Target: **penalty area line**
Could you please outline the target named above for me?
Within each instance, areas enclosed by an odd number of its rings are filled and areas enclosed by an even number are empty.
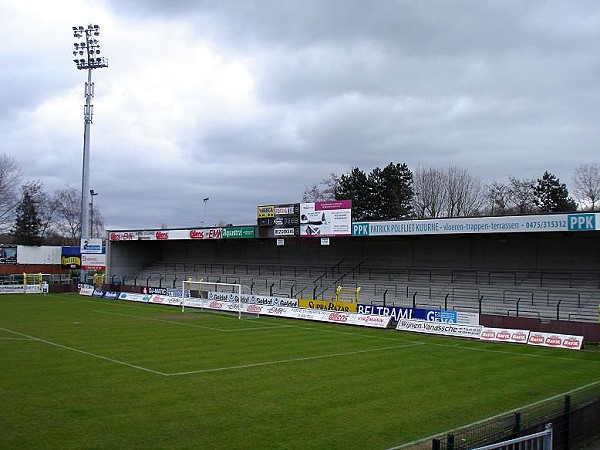
[[[0,330],[10,333],[35,341],[67,350],[104,360],[112,363],[129,367],[158,375],[165,376],[170,375],[157,371],[108,357],[89,352],[57,343],[33,336],[11,330],[3,328],[0,328]]]
[[[227,366],[221,367],[202,369],[184,372],[168,373],[164,375],[168,376],[177,376],[198,374],[222,371],[234,370],[252,368],[282,364],[331,358],[336,357],[347,356],[382,351],[404,348],[420,345],[425,345],[420,343],[412,343],[403,345],[361,350],[349,352],[345,352],[321,355],[287,359],[281,360],[267,361],[242,365]]]

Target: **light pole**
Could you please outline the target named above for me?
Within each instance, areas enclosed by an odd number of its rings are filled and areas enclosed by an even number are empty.
[[[94,238],[94,197],[98,195],[98,192],[95,192],[94,189],[91,189],[90,192],[91,199],[90,204],[90,238]]]
[[[89,212],[88,207],[89,202],[88,196],[91,192],[89,189],[89,164],[90,142],[90,126],[92,122],[93,114],[93,106],[90,101],[94,96],[94,85],[92,82],[92,70],[100,68],[108,67],[108,62],[106,58],[100,56],[100,48],[98,38],[100,29],[98,25],[89,24],[86,28],[82,26],[72,27],[73,35],[76,40],[74,44],[73,60],[76,65],[77,69],[88,71],[88,75],[84,93],[86,100],[84,108],[84,137],[82,171],[81,226],[81,241],[90,237],[90,223],[88,215]],[[82,269],[81,274],[82,281],[86,282],[86,271]]]
[[[209,197],[207,197],[203,199],[204,207],[204,224],[206,227],[206,207],[208,200],[209,202]]]

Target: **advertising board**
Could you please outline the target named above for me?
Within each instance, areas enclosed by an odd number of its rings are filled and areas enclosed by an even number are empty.
[[[356,222],[352,224],[352,236],[426,235],[439,234],[497,233],[549,232],[566,231],[592,231],[600,229],[600,213],[583,213],[579,214],[556,214],[516,216],[506,216],[432,219],[376,222]]]
[[[352,202],[349,200],[339,200],[339,201],[304,203],[300,204],[300,237],[331,237],[352,236],[351,219],[351,212]]]

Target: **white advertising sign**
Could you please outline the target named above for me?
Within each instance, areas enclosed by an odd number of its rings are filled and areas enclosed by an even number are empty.
[[[600,213],[580,213],[576,214],[568,214],[509,216],[434,219],[373,222],[357,222],[352,224],[352,236],[414,235],[449,234],[537,232],[576,231],[594,231],[600,229]]]
[[[517,343],[527,344],[529,337],[530,331],[528,330],[513,329],[497,328],[492,328],[484,327],[481,332],[480,339],[486,341]]]
[[[571,349],[577,350],[582,348],[583,342],[583,336],[568,335],[552,333],[534,332],[530,332],[528,343],[530,345],[542,346],[549,347]]]
[[[351,223],[351,208],[352,204],[350,200],[339,200],[339,201],[304,203],[300,204],[300,235],[306,237],[322,237],[349,236],[352,234]]]
[[[103,250],[103,240],[100,238],[89,238],[87,239],[82,239],[80,245],[80,250],[82,254],[101,254]]]
[[[96,253],[89,254],[81,253],[81,269],[86,270],[105,270],[106,266],[106,254],[94,254]]]
[[[482,327],[478,325],[466,325],[451,323],[433,322],[420,320],[400,319],[397,324],[396,329],[400,331],[407,331],[431,334],[480,339],[480,336]]]

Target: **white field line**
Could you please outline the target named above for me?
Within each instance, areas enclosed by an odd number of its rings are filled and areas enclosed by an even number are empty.
[[[171,373],[167,374],[167,376],[178,376],[223,371],[242,369],[290,363],[338,357],[349,356],[360,354],[391,350],[415,346],[421,344],[406,344],[402,345],[362,350],[348,352],[344,352],[297,358],[293,358],[282,360],[267,361],[243,365],[228,366],[195,370],[191,371]]]
[[[210,331],[225,332],[252,331],[268,330],[269,329],[287,328],[294,327],[291,325],[278,325],[254,327],[245,328],[225,329],[205,326],[193,323],[188,323],[183,320],[179,321],[174,320],[162,319],[158,317],[148,317],[119,313],[110,312],[98,310],[94,310],[93,312],[104,314],[120,316],[137,319],[144,320],[162,322],[177,325],[212,330]]]
[[[237,370],[241,369],[290,363],[347,356],[374,352],[391,350],[415,346],[420,344],[409,344],[387,347],[329,354],[281,360],[267,361],[243,365],[227,366],[182,372],[168,373],[158,371],[141,366],[129,363],[72,347],[60,344],[44,339],[22,333],[4,328],[0,328],[0,331],[14,334],[22,337],[28,339],[96,358],[110,362],[162,376],[177,376],[206,373],[220,371]]]
[[[111,358],[101,355],[96,354],[72,347],[67,346],[33,336],[11,330],[3,328],[0,328],[0,330],[5,332],[14,334],[25,338],[43,343],[49,345],[68,350],[117,364],[126,366],[132,368],[155,374],[164,376],[169,375],[164,373],[147,368]]]
[[[33,341],[32,339],[26,338],[22,338],[4,337],[0,337],[0,340],[5,340],[22,341]]]
[[[486,418],[458,427],[429,436],[421,439],[391,447],[385,450],[398,450],[410,446],[422,443],[440,436],[444,436],[455,433],[456,431],[476,426],[495,419],[524,410],[524,409],[542,404],[549,401],[557,399],[576,392],[593,386],[600,383],[600,380],[599,380],[571,390],[566,392],[555,395],[529,404],[523,405],[517,408]]]

